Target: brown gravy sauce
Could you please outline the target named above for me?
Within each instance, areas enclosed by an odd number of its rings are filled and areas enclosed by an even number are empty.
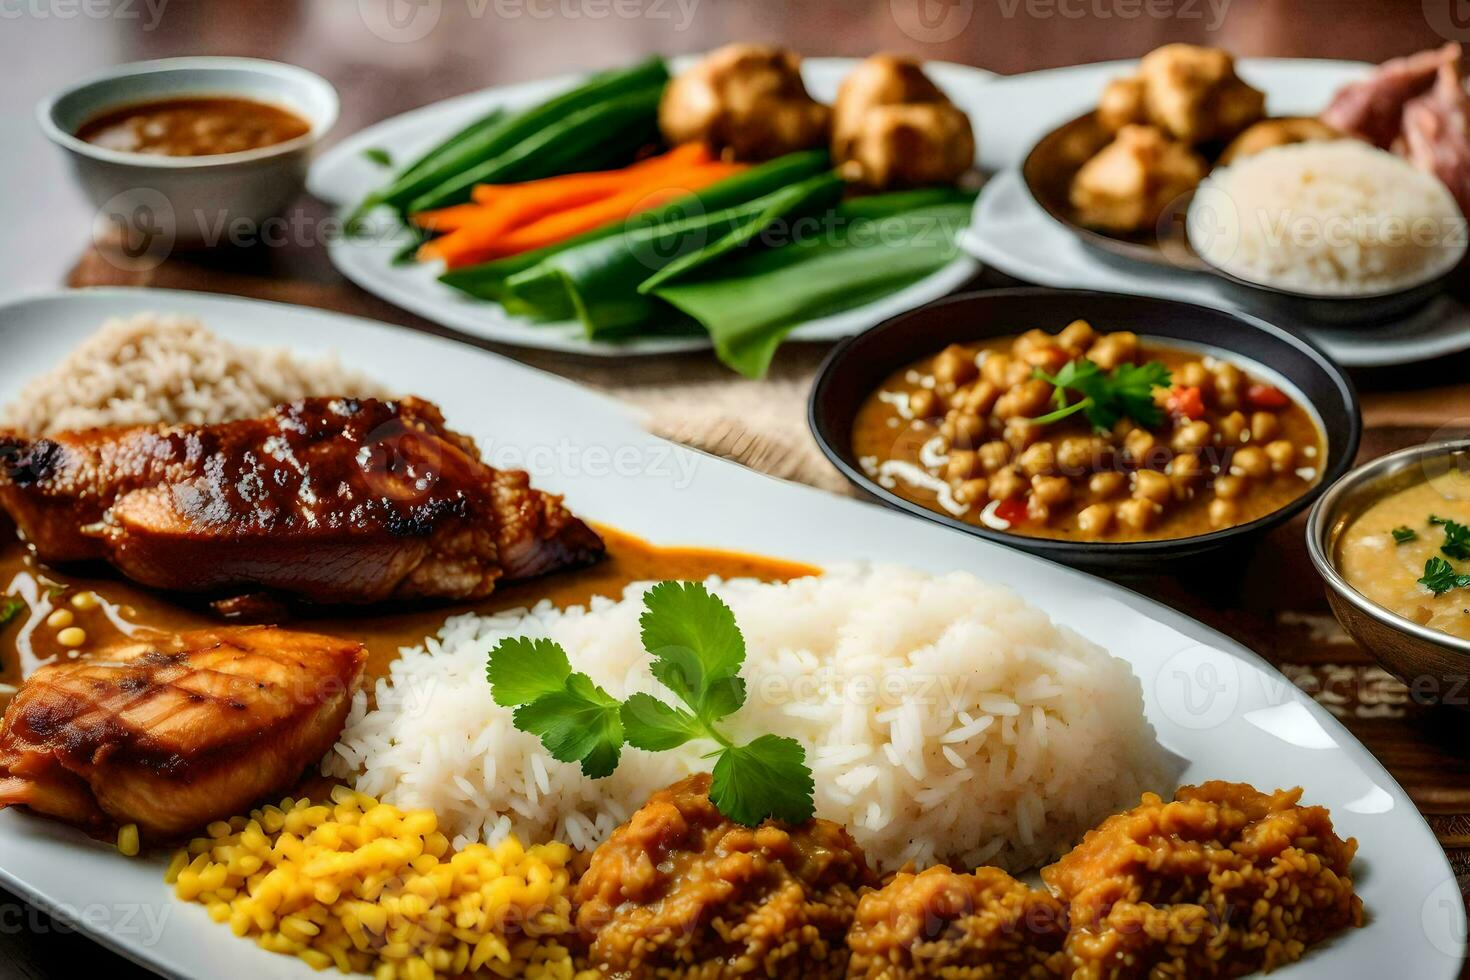
[[[132,104],[108,110],[85,121],[76,132],[78,139],[107,149],[148,155],[184,157],[244,152],[293,140],[309,132],[311,126],[296,114],[278,106],[248,99],[227,97],[187,97]]]
[[[617,597],[633,581],[674,579],[695,580],[712,576],[780,581],[817,573],[819,569],[798,563],[720,550],[657,546],[614,529],[598,527],[607,545],[607,557],[594,566],[504,588],[479,602],[385,609],[369,608],[323,611],[321,615],[305,614],[280,624],[288,628],[337,636],[363,643],[369,650],[368,675],[374,678],[384,675],[401,648],[419,645],[437,632],[448,616],[470,612],[485,614],[532,605],[546,598],[561,608],[587,603],[594,596]],[[145,628],[175,632],[218,625],[222,622],[206,605],[191,603],[129,583],[105,569],[50,569],[38,564],[21,541],[9,540],[0,547],[0,595],[4,595],[17,575],[28,574],[56,584],[52,604],[71,611],[74,625],[85,630],[88,640],[75,650],[63,647],[57,638],[60,630],[41,622],[32,633],[30,647],[36,664],[86,652],[119,638],[121,634],[100,606],[83,610],[74,608],[71,598],[87,591],[116,606],[118,613],[129,622]],[[0,682],[17,686],[24,677],[17,639],[28,616],[24,609],[0,629]]]

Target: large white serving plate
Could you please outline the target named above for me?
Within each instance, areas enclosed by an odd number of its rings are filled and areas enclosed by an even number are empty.
[[[1447,979],[1456,976],[1464,950],[1465,912],[1453,874],[1431,831],[1398,784],[1347,730],[1260,658],[1219,633],[1125,589],[1016,551],[866,504],[780,481],[649,436],[627,407],[558,379],[454,342],[321,311],[187,292],[88,289],[0,306],[0,399],[9,399],[26,379],[52,365],[108,316],[150,310],[194,314],[235,342],[290,346],[304,353],[337,352],[345,362],[396,387],[436,399],[454,427],[475,437],[492,464],[528,467],[537,485],[563,494],[577,513],[664,544],[730,548],[821,564],[858,560],[899,562],[940,572],[961,568],[1009,586],[1129,662],[1142,682],[1148,714],[1168,749],[1180,756],[1183,781],[1244,780],[1262,787],[1304,785],[1308,801],[1330,807],[1339,830],[1361,841],[1355,877],[1368,911],[1367,927],[1344,935],[1279,974],[1283,977]],[[202,907],[178,904],[161,880],[161,859],[130,860],[64,826],[11,810],[0,812],[0,880],[127,956],[171,977],[311,977],[304,963],[266,953],[209,921]]]
[[[1214,275],[1129,263],[1086,246],[1042,209],[1030,194],[1020,174],[1020,166],[1035,143],[1050,130],[1092,109],[1107,80],[1132,71],[1136,62],[1111,62],[997,78],[978,91],[975,116],[983,167],[998,173],[984,188],[963,243],[968,252],[986,264],[1022,280],[1046,286],[1093,289],[1170,298],[1217,308],[1238,307],[1238,295]],[[1445,294],[1406,318],[1384,325],[1337,329],[1290,323],[1265,308],[1250,311],[1308,336],[1345,366],[1381,366],[1416,362],[1470,349],[1470,306]],[[1341,85],[1363,75],[1371,66],[1356,62],[1285,59],[1244,59],[1238,68],[1242,77],[1267,93],[1269,111],[1274,115],[1317,115]]]
[[[381,211],[370,220],[368,235],[333,238],[328,253],[339,271],[368,292],[441,325],[488,340],[535,348],[608,356],[655,354],[709,348],[708,340],[698,337],[643,338],[616,343],[588,341],[579,323],[538,323],[506,313],[498,304],[478,301],[437,281],[438,266],[392,264],[404,240],[391,233],[392,219]],[[341,142],[317,160],[309,172],[308,189],[316,196],[339,208],[352,206],[390,177],[390,171],[364,158],[363,151],[376,147],[391,148],[395,161],[410,160],[496,107],[521,108],[539,103],[578,82],[578,75],[561,77],[489,89],[443,101],[377,123]],[[924,280],[860,308],[805,322],[792,333],[793,339],[819,340],[843,338],[955,290],[977,272],[975,260],[963,255]],[[980,91],[993,75],[979,69],[943,62],[929,62],[925,69],[961,108],[973,113]],[[810,58],[803,61],[803,78],[815,98],[831,102],[841,81],[860,61],[852,58]],[[678,71],[694,62],[693,56],[671,59],[671,69]]]

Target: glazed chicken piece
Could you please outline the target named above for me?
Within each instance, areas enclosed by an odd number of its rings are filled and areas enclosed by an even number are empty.
[[[1234,58],[1222,50],[1185,44],[1168,44],[1151,52],[1140,61],[1139,77],[1143,83],[1144,102],[1149,121],[1177,140],[1190,144],[1231,139],[1264,115],[1265,96],[1236,76]]]
[[[1123,128],[1115,140],[1080,168],[1070,189],[1070,199],[1080,222],[1088,227],[1120,233],[1152,232],[1168,207],[1196,188],[1206,173],[1205,162],[1185,144],[1172,140],[1155,127],[1130,125]]]
[[[320,760],[339,736],[367,656],[361,645],[321,635],[291,632],[271,627],[235,627],[132,639],[82,659],[49,664],[34,672],[10,704],[0,724],[0,806],[22,806],[99,834],[135,822],[144,836],[156,840],[174,838],[247,809],[255,800],[288,792],[308,766]]]
[[[1405,105],[1432,89],[1442,66],[1459,63],[1461,55],[1460,44],[1450,43],[1440,48],[1390,60],[1364,79],[1346,86],[1337,93],[1321,117],[1324,122],[1339,132],[1362,139],[1384,149],[1391,149],[1401,133]]]
[[[397,401],[318,398],[280,407],[260,418],[206,426],[156,426],[89,430],[33,440],[0,436],[0,501],[44,562],[106,560],[135,581],[159,589],[223,594],[268,590],[323,603],[358,603],[421,598],[472,599],[491,594],[498,582],[519,580],[594,561],[605,551],[600,537],[552,496],[531,488],[525,472],[493,469],[482,462],[472,441],[447,429],[437,406],[414,398]]]

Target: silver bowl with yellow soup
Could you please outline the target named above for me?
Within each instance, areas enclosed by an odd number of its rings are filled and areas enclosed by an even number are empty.
[[[1354,469],[1332,486],[1315,504],[1308,518],[1308,546],[1312,561],[1326,582],[1329,603],[1344,629],[1371,653],[1382,666],[1409,686],[1414,701],[1470,707],[1470,439],[1424,445],[1398,451]]]

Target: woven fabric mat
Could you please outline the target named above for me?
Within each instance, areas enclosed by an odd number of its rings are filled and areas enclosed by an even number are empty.
[[[1470,714],[1413,704],[1405,687],[1382,671],[1340,629],[1327,608],[1320,582],[1307,560],[1300,519],[1273,533],[1239,564],[1202,567],[1196,577],[1130,580],[1124,584],[1156,597],[1229,634],[1260,653],[1348,725],[1396,776],[1431,822],[1464,883],[1470,883]],[[652,432],[784,478],[844,494],[852,491],[816,448],[805,426],[807,389],[828,346],[790,343],[781,351],[769,377],[756,383],[734,377],[706,354],[648,358],[588,358],[472,343],[605,391],[640,407]],[[210,291],[311,306],[392,322],[441,335],[460,336],[391,306],[341,282],[300,280],[175,259],[147,272],[127,272],[92,251],[81,259],[67,281],[72,286],[142,286]],[[1388,390],[1366,395],[1363,459],[1470,428],[1470,384],[1413,390]]]

